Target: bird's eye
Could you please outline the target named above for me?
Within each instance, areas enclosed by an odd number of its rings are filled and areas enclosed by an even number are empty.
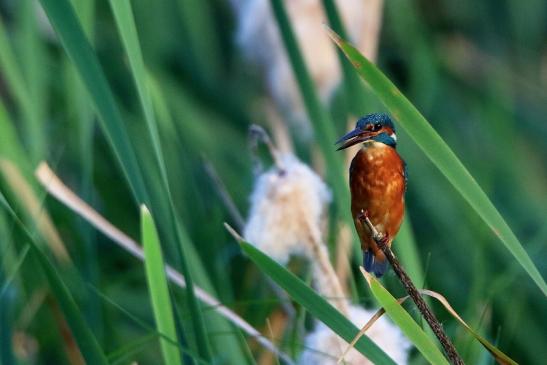
[[[381,124],[378,123],[374,125],[373,130],[373,131],[377,131],[381,129]]]

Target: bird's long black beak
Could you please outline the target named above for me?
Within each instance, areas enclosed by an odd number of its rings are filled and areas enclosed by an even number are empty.
[[[336,149],[339,151],[347,148],[361,142],[365,141],[369,139],[368,133],[360,129],[357,128],[349,132],[340,138],[336,143],[341,145]]]

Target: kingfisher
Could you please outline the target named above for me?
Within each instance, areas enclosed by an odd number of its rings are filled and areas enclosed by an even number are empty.
[[[362,222],[365,213],[372,223],[383,236],[383,242],[390,247],[393,240],[398,231],[403,220],[407,179],[406,164],[396,150],[397,140],[394,125],[389,116],[385,114],[368,114],[357,121],[355,129],[341,137],[336,143],[340,145],[338,150],[342,150],[362,142],[361,148],[355,155],[350,166],[351,209],[354,223],[360,239],[363,256],[363,266],[367,272],[373,272],[377,277],[381,277],[387,270],[388,264],[384,254],[375,242],[367,225]]]

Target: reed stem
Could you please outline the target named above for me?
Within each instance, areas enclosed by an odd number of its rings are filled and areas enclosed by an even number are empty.
[[[386,243],[385,237],[376,229],[366,214],[362,211],[359,219],[368,226],[371,232],[371,236],[382,251],[387,259],[409,295],[414,302],[436,336],[441,344],[446,355],[453,365],[464,365],[464,363],[454,346],[444,331],[440,323],[432,311],[421,296],[418,290],[403,268],[391,249]]]

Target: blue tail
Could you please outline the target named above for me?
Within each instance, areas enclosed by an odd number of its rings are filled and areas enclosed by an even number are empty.
[[[382,261],[376,259],[372,251],[363,251],[364,256],[363,261],[364,267],[367,272],[373,272],[376,277],[378,278],[382,277],[387,270],[388,266],[388,261],[385,259]]]

